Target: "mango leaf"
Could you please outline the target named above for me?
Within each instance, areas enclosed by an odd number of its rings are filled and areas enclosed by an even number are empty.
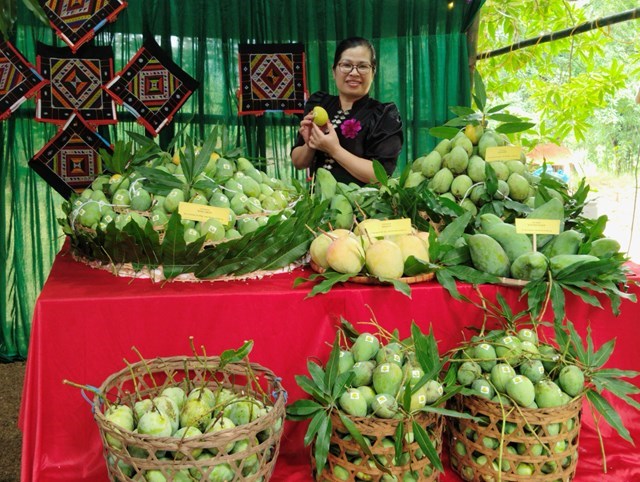
[[[570,337],[572,350],[570,350],[570,353],[583,364],[588,366],[588,361],[582,338],[580,336],[575,329],[574,325],[571,321],[567,320],[566,325]]]
[[[314,400],[300,399],[291,404],[286,407],[287,419],[299,421],[307,419],[315,414],[319,411],[323,411],[324,407]]]
[[[603,417],[611,427],[615,429],[622,438],[634,445],[634,443],[629,432],[625,427],[621,420],[619,415],[616,411],[605,398],[594,390],[587,390],[586,395],[592,405]]]
[[[358,338],[361,333],[357,330],[353,324],[341,316],[340,319],[340,327],[349,340],[353,342]]]
[[[409,277],[414,276],[421,274],[426,273],[435,268],[437,266],[421,260],[412,255],[411,255],[405,260],[404,269],[404,275]]]
[[[591,294],[584,289],[578,288],[577,284],[573,284],[561,282],[559,284],[566,290],[581,298],[584,302],[590,305],[601,308],[601,304],[597,297]]]
[[[632,370],[627,370],[607,368],[608,369],[602,369],[597,371],[597,375],[600,377],[604,377],[615,378],[622,377],[633,378],[637,376],[640,376],[640,372]]]
[[[220,358],[220,365],[223,366],[229,363],[237,363],[245,359],[249,355],[253,348],[254,344],[254,340],[245,341],[243,345],[237,349],[231,349],[225,350],[221,353]]]
[[[447,121],[444,125],[444,126],[449,127],[453,127],[458,128],[466,126],[468,122],[465,118],[461,117],[457,117]]]
[[[503,103],[505,104],[500,104],[491,108],[490,107],[487,111],[487,114],[491,114],[499,111],[502,110],[510,105],[510,103]]]
[[[474,72],[473,83],[474,99],[479,110],[484,112],[487,100],[486,91],[485,85],[481,75],[477,69]]]
[[[411,299],[411,289],[409,284],[404,281],[398,279],[394,279],[381,277],[377,277],[381,282],[386,283],[393,285],[395,290],[401,293]]]
[[[457,300],[461,300],[466,299],[463,295],[461,295],[457,288],[455,279],[449,271],[450,268],[447,268],[436,271],[436,278],[439,284],[445,288],[453,298]]]
[[[330,437],[332,430],[332,424],[329,416],[324,416],[320,421],[316,437],[314,455],[318,473],[321,473],[324,468],[325,467],[330,446]]]
[[[640,410],[640,403],[628,395],[632,394],[636,394],[640,393],[640,389],[637,386],[623,380],[607,378],[599,378],[597,372],[590,378],[598,391],[602,391],[607,390],[614,395],[628,404],[635,409]]]
[[[525,131],[535,126],[535,123],[529,122],[511,122],[502,124],[495,128],[496,132],[507,134],[512,133],[516,133]]]
[[[550,289],[550,297],[553,310],[554,314],[554,322],[558,323],[562,321],[566,313],[565,304],[565,297],[564,292],[561,286],[556,283],[552,283]]]
[[[415,350],[415,354],[425,376],[429,379],[437,379],[439,373],[442,367],[436,340],[431,332],[427,335],[423,334],[418,325],[413,320],[411,327],[412,337],[414,341]]]
[[[495,120],[501,122],[521,122],[522,120],[521,118],[514,115],[509,114],[505,113],[500,113],[502,114],[494,114],[486,116],[490,119]]]
[[[460,238],[466,229],[470,221],[472,216],[471,212],[465,210],[464,214],[456,219],[445,227],[437,238],[439,243],[453,245]]]
[[[182,180],[170,173],[159,169],[143,166],[139,166],[135,169],[145,179],[144,184],[146,190],[153,194],[163,195],[167,195],[172,189],[176,188],[183,189],[185,184]]]
[[[414,436],[420,448],[422,449],[423,453],[427,455],[432,464],[438,471],[443,472],[443,467],[436,450],[425,429],[413,419],[412,425]]]
[[[478,270],[469,266],[455,265],[457,266],[450,266],[446,267],[446,271],[461,281],[473,284],[499,283],[499,278],[493,275]]]
[[[337,332],[333,343],[329,358],[326,365],[326,372],[324,373],[323,382],[326,392],[332,391],[335,382],[338,375],[340,355],[341,355],[341,351],[339,343],[339,332]]]
[[[344,392],[347,386],[350,386],[355,374],[352,370],[348,370],[338,375],[336,378],[331,391],[331,397],[335,400],[339,398]]]
[[[312,379],[315,383],[319,390],[326,393],[328,392],[327,387],[325,384],[325,371],[319,365],[309,359],[307,362],[307,368]]]
[[[324,278],[320,283],[316,284],[309,294],[305,298],[310,298],[318,294],[323,294],[329,292],[330,290],[335,284],[345,282],[351,278],[358,275],[357,273],[347,273],[345,274],[336,272],[331,270],[328,270],[321,274],[315,274],[310,276],[309,280],[313,279]],[[303,281],[308,281],[304,279],[299,278],[293,283],[299,284]]]
[[[455,114],[457,116],[462,117],[464,116],[476,114],[476,110],[470,107],[464,106],[451,106],[453,107],[449,107],[449,110]]]
[[[381,465],[373,455],[371,451],[369,446],[355,424],[346,416],[340,411],[337,411],[340,419],[347,429],[354,440],[359,444],[360,448],[365,454],[369,456],[369,459],[374,461],[377,467],[385,473],[389,473],[389,469]]]
[[[434,127],[429,129],[429,134],[437,138],[450,139],[454,137],[459,131],[459,129],[452,127],[446,127],[440,126],[438,127]]]
[[[427,405],[419,410],[419,411],[439,414],[446,417],[451,417],[472,420],[482,423],[483,421],[481,417],[476,417],[468,413],[460,412],[454,410],[443,408],[438,400],[438,403],[434,403],[434,405]]]
[[[300,388],[308,394],[312,396],[315,400],[324,405],[330,405],[330,400],[326,396],[322,390],[310,379],[304,375],[296,375],[295,378],[296,382]]]
[[[614,350],[616,341],[615,339],[611,339],[603,344],[595,353],[590,354],[588,366],[595,368],[599,368],[603,366],[609,359]]]
[[[386,186],[388,185],[388,180],[389,178],[387,173],[382,165],[378,160],[374,159],[373,162],[373,168],[375,177],[381,185]]]
[[[311,443],[318,433],[319,430],[326,421],[329,416],[324,410],[321,410],[316,412],[309,424],[307,431],[304,437],[304,445],[307,446]]]
[[[402,465],[401,459],[403,452],[404,428],[404,423],[398,423],[395,433],[394,440],[394,465]],[[405,389],[405,393],[409,392]]]

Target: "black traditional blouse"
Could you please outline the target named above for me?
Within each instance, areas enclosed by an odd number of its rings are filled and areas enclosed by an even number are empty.
[[[323,92],[316,92],[310,96],[305,106],[305,115],[319,104],[327,111],[329,118],[337,133],[341,146],[356,156],[372,160],[376,159],[382,164],[389,175],[393,173],[403,142],[402,122],[397,108],[394,103],[382,103],[372,98],[367,95],[355,102],[350,110],[343,111],[340,104],[339,97]],[[360,185],[366,184],[355,178],[336,161],[321,151],[316,151],[311,168],[312,175],[320,166],[330,170],[336,180],[345,183],[354,182]],[[299,134],[296,143],[293,148],[304,145],[304,138]]]

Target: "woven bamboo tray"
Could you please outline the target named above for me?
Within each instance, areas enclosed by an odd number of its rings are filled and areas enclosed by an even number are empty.
[[[111,481],[142,481],[152,471],[158,475],[158,480],[175,481],[191,480],[187,473],[196,480],[214,480],[219,466],[224,466],[225,481],[265,481],[270,479],[278,456],[285,413],[286,394],[277,377],[269,370],[255,363],[229,363],[219,370],[220,358],[171,357],[139,362],[108,377],[98,390],[111,402],[132,406],[137,400],[159,395],[164,388],[171,386],[207,387],[214,391],[222,386],[242,395],[250,395],[263,402],[268,411],[248,424],[188,438],[164,437],[145,435],[122,429],[105,418],[106,404],[98,394],[93,399],[94,417],[98,425],[103,444],[103,452]],[[239,441],[246,441],[242,450],[228,450]],[[257,378],[257,384],[249,380],[247,369]],[[208,457],[199,457],[202,452]]]
[[[389,469],[388,474],[376,467],[368,455],[364,453],[356,441],[346,438],[348,431],[340,419],[338,413],[334,410],[331,415],[332,431],[330,438],[330,449],[324,470],[318,475],[317,479],[333,482],[348,481],[354,482],[364,480],[375,482],[388,479],[389,475],[395,476],[397,480],[403,480],[403,474],[411,472],[417,477],[413,480],[432,482],[438,479],[439,472],[432,466],[430,461],[421,451],[418,443],[406,435],[412,432],[411,419],[385,419],[374,417],[356,417],[348,416],[364,437],[371,441],[370,449],[373,456]],[[444,417],[434,413],[420,412],[414,415],[415,420],[426,430],[438,454],[441,454]],[[404,431],[403,450],[407,455],[398,466],[393,464],[395,449],[386,442],[392,440],[400,423],[405,424]],[[349,476],[345,479],[336,475],[334,471],[336,466],[342,467]],[[312,456],[312,464],[315,472],[315,458]]]
[[[435,273],[425,273],[410,277],[402,277],[398,279],[408,284],[412,284],[431,280],[435,277]],[[376,285],[387,284],[376,278],[362,275],[363,276],[357,276],[351,277],[348,281],[361,284]],[[327,270],[321,267],[311,260],[310,263],[312,270],[318,273],[323,273]]]
[[[451,400],[451,408],[481,418],[483,422],[457,418],[447,418],[447,425],[451,466],[464,480],[482,482],[489,480],[542,482],[561,480],[565,482],[573,479],[578,461],[578,445],[583,397],[578,397],[566,405],[544,409],[529,409],[504,406],[504,417],[500,404],[479,397],[458,395]],[[519,464],[525,464],[533,471],[532,476],[518,473]],[[477,461],[479,456],[487,457],[481,465]]]

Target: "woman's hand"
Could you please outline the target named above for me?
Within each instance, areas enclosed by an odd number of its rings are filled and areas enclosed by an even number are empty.
[[[312,123],[310,130],[310,134],[307,143],[311,148],[322,151],[328,154],[329,156],[334,157],[341,148],[337,134],[331,122],[327,122],[327,124],[321,128]]]
[[[314,115],[312,110],[304,117],[300,123],[299,134],[303,137],[305,144],[308,144],[312,125],[314,125],[313,121]]]

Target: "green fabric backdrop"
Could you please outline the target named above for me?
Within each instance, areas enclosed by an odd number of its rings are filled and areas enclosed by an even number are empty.
[[[452,117],[448,106],[469,104],[470,94],[466,32],[485,0],[345,0],[331,1],[305,0],[131,0],[114,24],[107,25],[96,37],[95,44],[113,46],[115,71],[120,71],[141,45],[145,35],[152,35],[184,70],[201,82],[201,86],[183,107],[172,123],[160,133],[159,142],[164,146],[181,130],[200,140],[216,125],[224,126],[224,147],[243,146],[251,159],[273,176],[302,178],[303,173],[292,170],[288,154],[296,133],[297,117],[271,112],[259,117],[237,116],[236,93],[238,86],[237,47],[239,43],[300,42],[305,43],[307,58],[307,85],[310,93],[320,89],[335,93],[330,69],[336,42],[344,38],[357,35],[371,38],[377,50],[379,67],[371,93],[378,100],[397,103],[405,124],[405,144],[399,162],[399,167],[430,150],[437,140],[429,136],[428,129]],[[2,235],[0,239],[0,330],[0,360],[26,358],[33,306],[55,256],[65,239],[57,226],[62,198],[28,167],[27,162],[53,135],[54,127],[34,121],[34,99],[25,103],[6,121],[0,123],[0,178],[4,188],[0,193]],[[18,19],[10,41],[35,65],[35,42],[63,46],[50,28],[37,22],[18,0]],[[119,124],[100,131],[112,141],[126,137],[126,131],[145,132],[123,109],[118,108]]]

